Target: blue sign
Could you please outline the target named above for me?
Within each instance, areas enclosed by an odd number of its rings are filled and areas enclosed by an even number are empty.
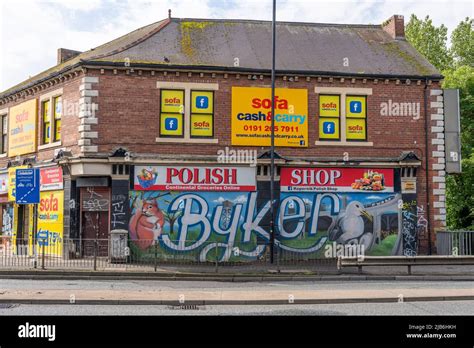
[[[38,244],[41,246],[48,246],[48,242],[49,238],[48,239],[49,232],[48,230],[44,230],[40,229],[37,234],[37,236]]]
[[[335,126],[334,122],[323,122],[323,133],[326,134],[334,134],[335,132]]]
[[[178,119],[176,118],[166,118],[165,123],[165,130],[172,131],[174,131],[178,129]]]
[[[16,204],[36,204],[40,202],[40,174],[39,169],[16,169]]]
[[[209,106],[209,101],[207,96],[197,96],[196,101],[196,108],[205,109],[207,109]]]
[[[350,104],[350,112],[353,113],[361,113],[362,109],[362,105],[360,101],[351,101]]]

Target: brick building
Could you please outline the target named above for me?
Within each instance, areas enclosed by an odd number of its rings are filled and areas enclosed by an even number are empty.
[[[266,251],[269,239],[269,171],[271,23],[266,21],[177,19],[169,17],[86,52],[59,49],[57,65],[0,94],[0,114],[3,128],[0,161],[2,180],[2,233],[32,253],[35,238],[47,236],[50,255],[87,255],[80,240],[109,238],[111,229],[128,229],[132,252],[145,255],[156,238],[161,251],[196,252],[203,261],[216,241],[221,260],[253,259]],[[344,25],[277,22],[276,182],[276,228],[278,244],[283,250],[321,257],[328,242],[362,244],[369,255],[435,253],[436,231],[445,227],[445,165],[442,76],[404,38],[404,17],[395,15],[381,25]],[[37,221],[38,233],[34,233],[33,207],[15,204],[14,170],[23,165],[41,169],[42,189]]]

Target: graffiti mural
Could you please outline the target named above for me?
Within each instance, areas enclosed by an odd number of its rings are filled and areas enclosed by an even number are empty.
[[[5,204],[3,210],[2,223],[2,235],[5,236],[10,236],[12,235],[13,227],[13,206],[10,204],[6,205]]]
[[[280,247],[284,250],[296,252],[313,253],[317,256],[322,256],[324,245],[328,242],[344,245],[348,244],[361,245],[367,255],[389,255],[396,254],[400,244],[399,227],[399,211],[398,206],[399,194],[375,193],[371,194],[349,193],[309,193],[282,193],[277,224],[280,233],[279,237]]]
[[[130,191],[131,218],[129,224],[129,232],[135,254],[145,257],[156,252],[162,257],[174,254],[188,255],[200,261],[239,261],[254,260],[264,255],[268,248],[269,232],[261,227],[261,222],[270,210],[270,201],[260,203],[257,192],[186,192],[164,191]],[[276,216],[277,245],[283,250],[308,254],[312,257],[323,257],[325,243],[356,244],[363,245],[367,255],[389,255],[395,253],[400,242],[398,201],[401,195],[394,193],[321,193],[309,192],[299,193],[281,192],[280,203]],[[263,244],[257,240],[267,242]]]

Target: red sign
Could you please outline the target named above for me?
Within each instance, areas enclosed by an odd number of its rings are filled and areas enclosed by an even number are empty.
[[[45,168],[40,170],[40,191],[53,190],[59,190],[63,189],[63,179],[62,168],[58,167],[51,168]]]
[[[176,167],[154,166],[136,166],[134,176],[134,190],[159,190],[182,191],[256,191],[256,172],[254,167],[206,167],[200,166],[194,167],[174,166]]]
[[[299,191],[306,192],[357,192],[361,193],[368,192],[394,192],[394,173],[393,169],[357,168],[300,168],[282,168],[280,178],[282,192],[295,192]]]

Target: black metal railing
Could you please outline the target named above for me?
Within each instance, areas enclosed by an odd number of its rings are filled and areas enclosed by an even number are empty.
[[[254,246],[253,251],[242,250],[238,247],[215,241],[208,241],[201,244],[196,249],[191,247],[197,241],[170,241],[167,246],[164,242],[158,243],[152,240],[124,241],[109,239],[76,239],[46,240],[39,239],[35,241],[10,237],[0,237],[0,268],[47,269],[106,270],[131,270],[156,271],[171,269],[176,266],[181,270],[189,267],[195,270],[217,272],[221,269],[232,271],[245,270],[263,270],[300,267],[307,268],[323,268],[336,269],[336,258],[326,258],[319,253],[306,253],[284,250],[276,246],[273,263],[270,262],[270,249],[268,243]]]

